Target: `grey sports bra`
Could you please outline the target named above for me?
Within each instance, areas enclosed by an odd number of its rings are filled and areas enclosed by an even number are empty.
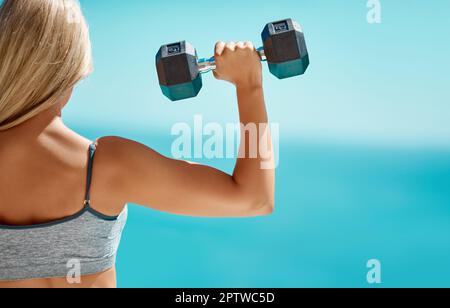
[[[78,273],[82,276],[100,273],[110,269],[115,266],[117,252],[122,234],[127,218],[127,206],[119,216],[115,217],[106,216],[91,208],[90,191],[96,145],[90,145],[86,191],[84,207],[79,213],[61,220],[43,224],[23,227],[15,226],[0,225],[0,281],[13,281],[44,278],[71,277],[75,278]]]

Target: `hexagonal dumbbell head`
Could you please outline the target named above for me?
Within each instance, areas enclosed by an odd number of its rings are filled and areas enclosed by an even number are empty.
[[[162,46],[156,56],[156,63],[159,81],[160,86],[164,95],[173,101],[181,100],[197,96],[202,87],[202,79],[198,69],[197,54],[195,48],[188,42],[184,41]]]
[[[309,57],[303,32],[299,24],[290,19],[280,21],[267,24],[262,33],[262,38],[264,45],[264,49],[265,53],[271,73],[280,79],[283,79],[304,74],[309,66]]]

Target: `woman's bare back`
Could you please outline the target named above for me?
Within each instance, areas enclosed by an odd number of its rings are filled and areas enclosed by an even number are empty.
[[[58,278],[42,279],[28,280],[16,282],[0,282],[0,288],[116,288],[116,273],[115,269],[111,269],[107,271],[102,273],[82,277],[80,283],[69,284],[66,278]]]
[[[73,215],[83,210],[83,206],[86,184],[87,164],[90,141],[65,128],[59,121],[54,121],[42,131],[30,130],[29,126],[39,127],[40,122],[45,122],[45,113],[43,117],[37,117],[16,129],[0,133],[0,199],[0,225],[17,226],[29,226],[56,221]],[[80,284],[68,284],[65,278],[40,279],[15,282],[0,282],[0,287],[112,287],[116,285],[115,268],[102,273],[83,277]],[[106,188],[103,183],[107,182],[101,177],[101,163],[96,170],[96,177],[92,186],[92,206],[95,210],[110,216],[117,216],[123,208],[124,204],[115,204],[114,200],[108,197],[108,193],[103,192]]]

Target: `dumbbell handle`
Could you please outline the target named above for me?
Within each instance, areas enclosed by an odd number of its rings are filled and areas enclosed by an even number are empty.
[[[216,58],[212,57],[211,58],[207,58],[199,59],[198,62],[198,68],[200,73],[204,74],[216,69],[216,64],[215,59]],[[258,53],[261,59],[261,61],[265,61],[267,60],[263,47],[261,47],[256,50]]]

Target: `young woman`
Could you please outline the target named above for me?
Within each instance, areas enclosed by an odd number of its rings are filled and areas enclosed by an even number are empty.
[[[127,217],[127,203],[139,204],[154,209],[178,215],[206,217],[246,217],[272,214],[274,206],[274,170],[262,169],[263,158],[239,158],[232,176],[209,167],[165,158],[142,144],[118,137],[105,137],[93,142],[78,135],[63,123],[60,113],[71,97],[74,86],[92,71],[88,29],[76,0],[4,0],[0,10],[0,287],[116,287],[115,261],[120,239]],[[220,43],[214,48],[217,61],[216,78],[231,82],[236,86],[241,123],[268,123],[263,96],[261,66],[257,52],[251,43]],[[82,279],[76,284],[69,284],[66,277],[72,265],[79,270]],[[244,153],[249,141],[244,137],[240,148]]]

